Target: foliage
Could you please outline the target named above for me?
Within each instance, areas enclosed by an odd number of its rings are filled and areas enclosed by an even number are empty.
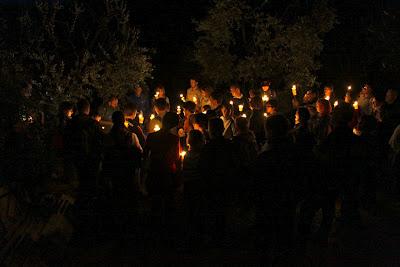
[[[332,29],[335,22],[334,12],[330,9],[325,1],[314,1],[313,5],[305,12],[297,12],[293,5],[287,5],[292,9],[279,13],[271,14],[268,5],[253,4],[258,1],[233,0],[217,0],[214,7],[210,10],[206,18],[198,23],[198,31],[200,35],[196,43],[196,57],[198,62],[202,67],[206,77],[218,84],[232,82],[236,78],[243,82],[249,82],[253,84],[263,79],[271,79],[287,83],[295,83],[309,86],[315,83],[315,73],[320,67],[317,58],[323,48],[322,35]]]
[[[66,99],[84,96],[89,96],[95,91],[103,97],[114,95],[122,95],[126,93],[126,85],[135,82],[139,83],[151,77],[152,66],[149,59],[148,50],[139,46],[139,31],[130,22],[130,16],[124,0],[106,0],[94,2],[77,0],[64,2],[39,0],[31,8],[19,11],[17,17],[4,19],[0,43],[0,54],[2,63],[2,76],[3,86],[11,85],[12,81],[6,80],[32,79],[40,101],[52,104],[57,104]]]

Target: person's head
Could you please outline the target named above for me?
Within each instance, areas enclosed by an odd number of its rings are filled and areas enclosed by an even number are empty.
[[[159,115],[161,115],[168,111],[168,104],[165,98],[159,98],[155,100],[154,105],[155,112]]]
[[[201,151],[202,147],[203,147],[205,142],[204,140],[204,136],[201,131],[197,130],[191,130],[188,135],[187,140],[187,142],[189,146],[189,151]]]
[[[108,102],[108,104],[111,108],[115,109],[119,107],[118,106],[119,101],[117,96],[111,96]]]
[[[196,78],[191,78],[190,81],[190,85],[192,89],[197,88],[198,84],[198,82]]]
[[[325,85],[324,90],[324,96],[327,97],[327,96],[330,97],[333,95],[333,85],[327,84],[329,85]]]
[[[261,87],[264,93],[265,92],[266,92],[270,90],[271,81],[267,80],[265,82],[264,80],[261,84]]]
[[[65,101],[60,104],[59,113],[68,118],[71,118],[73,114],[73,104],[71,102]]]
[[[123,112],[121,111],[116,111],[112,114],[112,118],[113,126],[116,127],[124,127],[125,118]]]
[[[249,130],[249,124],[247,119],[243,117],[237,117],[235,121],[235,128],[239,134],[242,133],[247,133]]]
[[[202,132],[203,133],[207,130],[208,124],[208,119],[207,115],[203,114],[204,113],[200,113],[198,114],[194,114],[193,119],[193,128]]]
[[[162,129],[165,131],[169,131],[177,127],[179,123],[179,116],[175,113],[171,112],[167,112],[163,118],[162,123]]]
[[[308,125],[308,122],[310,118],[310,113],[308,109],[309,108],[304,107],[300,107],[296,110],[295,119],[295,125],[300,124],[305,126]]]
[[[190,117],[190,115],[194,114],[196,110],[196,105],[195,103],[191,101],[186,101],[188,102],[185,102],[183,106],[184,112],[185,117],[188,118]]]
[[[165,87],[162,85],[157,85],[157,88],[156,86],[155,92],[158,96],[158,98],[166,98],[166,96]]]
[[[279,115],[274,115],[267,118],[265,125],[266,132],[267,138],[269,142],[279,139],[283,139],[287,137],[288,135],[289,128],[289,124],[286,118],[282,115],[277,114]]]
[[[213,88],[210,86],[205,86],[201,88],[201,91],[202,97],[207,98],[209,98],[213,91]]]
[[[81,98],[77,103],[77,109],[79,114],[82,115],[89,115],[90,113],[90,104],[88,100]]]
[[[214,91],[214,92],[211,93],[210,98],[210,104],[212,109],[215,109],[216,108],[221,104],[222,98],[220,94]]]
[[[223,117],[226,118],[230,118],[233,114],[233,112],[232,105],[231,105],[228,103],[223,103],[221,106],[221,112]]]
[[[361,94],[367,96],[371,96],[373,95],[373,91],[371,86],[367,83],[363,86],[363,87],[361,91]]]
[[[316,90],[307,90],[307,91],[303,98],[303,102],[306,104],[308,104],[315,103],[315,102],[317,99],[317,94]]]
[[[398,90],[392,89],[388,89],[390,90],[387,90],[385,98],[385,102],[388,104],[392,104],[395,103],[398,98]]]
[[[135,119],[137,114],[137,107],[136,105],[132,103],[128,103],[125,107],[124,110],[124,114],[126,119]]]
[[[266,104],[266,112],[268,115],[272,115],[276,113],[277,113],[277,101],[274,99],[270,99]]]
[[[230,86],[230,90],[232,97],[237,98],[243,97],[242,96],[242,94],[240,86],[236,84],[234,84]]]
[[[352,122],[353,116],[353,112],[354,112],[353,108],[351,104],[341,102],[337,107],[336,107],[332,113],[332,117],[331,121],[334,127],[334,128],[343,127],[350,127],[350,123]]]
[[[330,114],[331,110],[331,106],[329,101],[325,99],[321,98],[317,100],[316,107],[319,116],[325,116]]]
[[[358,126],[359,131],[360,129],[361,135],[368,135],[374,133],[377,129],[377,121],[375,117],[371,115],[365,115],[363,116],[362,116]]]
[[[223,136],[224,128],[223,122],[221,119],[217,118],[213,118],[209,120],[208,127],[209,134],[211,139],[214,139],[219,138]]]
[[[134,91],[135,95],[139,97],[140,96],[141,96],[143,92],[143,88],[140,86],[136,86],[134,89]]]
[[[263,102],[261,97],[259,96],[254,96],[252,99],[251,97],[250,106],[253,110],[262,110],[263,108]]]

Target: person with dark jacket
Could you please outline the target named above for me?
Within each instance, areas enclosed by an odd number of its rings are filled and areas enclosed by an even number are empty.
[[[266,122],[267,144],[265,151],[260,154],[255,162],[252,173],[253,177],[253,188],[255,196],[257,235],[258,233],[257,241],[259,246],[263,248],[269,247],[272,251],[286,249],[290,246],[293,236],[291,229],[293,229],[294,213],[303,177],[303,173],[302,168],[305,166],[289,135],[289,124],[285,117],[281,115],[275,115],[268,118]]]
[[[201,153],[199,165],[201,174],[205,184],[205,195],[207,210],[207,220],[210,224],[210,235],[217,241],[221,241],[225,235],[226,225],[226,208],[228,201],[229,192],[231,192],[231,182],[232,178],[235,174],[233,154],[231,142],[223,137],[224,127],[222,120],[218,118],[215,118],[210,120],[208,125],[210,140],[204,147]]]
[[[79,192],[83,194],[90,194],[95,192],[97,187],[97,182],[100,165],[102,150],[102,133],[100,128],[90,116],[90,104],[85,98],[78,101],[77,106],[78,114],[72,118],[69,125],[67,126],[65,131],[66,149],[66,154],[67,160],[71,160],[77,171],[79,182]]]

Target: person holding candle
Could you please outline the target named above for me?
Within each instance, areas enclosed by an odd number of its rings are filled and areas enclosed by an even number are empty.
[[[271,116],[276,115],[278,114],[278,110],[277,108],[278,102],[274,99],[269,100],[266,104],[266,110],[267,116]]]
[[[177,114],[172,112],[167,112],[163,117],[162,126],[161,130],[156,132],[150,133],[147,138],[144,150],[144,170],[147,174],[147,178],[145,182],[146,188],[151,200],[151,207],[153,215],[157,216],[161,214],[162,218],[157,218],[155,222],[165,222],[169,220],[172,212],[176,210],[176,205],[175,203],[176,195],[182,186],[181,172],[180,169],[181,163],[179,138],[177,134],[178,128],[179,118]],[[166,225],[161,224],[159,229],[153,229],[161,232],[166,230]]]
[[[371,115],[372,113],[372,104],[373,92],[372,88],[369,84],[365,84],[362,89],[357,100],[359,106],[362,114],[365,115]]]
[[[271,89],[271,82],[270,80],[266,80],[261,83],[261,93],[262,97],[267,97],[269,101],[269,99],[276,99],[277,95],[275,91],[276,90]]]
[[[190,132],[189,131],[193,129],[192,120],[193,120],[192,116],[194,115],[196,111],[196,107],[197,107],[195,103],[191,101],[187,101],[186,103],[185,101],[183,108],[185,121],[184,119],[184,128],[183,126],[184,131],[186,134]]]
[[[210,86],[204,86],[202,87],[201,88],[201,93],[200,106],[202,111],[203,109],[203,107],[211,104],[210,101],[210,96],[213,91],[213,88]]]
[[[142,129],[139,125],[138,121],[136,117],[137,113],[137,107],[133,104],[129,103],[124,107],[125,122],[127,122],[127,130],[136,135],[142,148],[144,147],[145,143],[145,137]]]
[[[209,138],[208,131],[208,116],[202,113],[198,113],[193,116],[193,129],[196,130],[200,131],[203,135],[206,142],[208,142]]]
[[[155,131],[155,129],[157,124],[159,128],[162,128],[162,122],[163,118],[165,115],[169,110],[169,106],[165,98],[160,98],[156,100],[154,104],[154,109],[156,114],[154,119],[149,121],[148,126],[148,132],[151,133]]]
[[[160,84],[156,86],[155,90],[155,94],[152,100],[153,109],[154,107],[155,101],[160,98],[164,98],[169,106],[170,102],[169,99],[166,95],[165,87],[162,85]]]
[[[218,118],[223,115],[221,113],[221,108],[222,98],[221,94],[217,92],[214,92],[210,94],[210,100],[211,112],[210,110],[207,114],[209,118],[212,117],[218,117]]]
[[[246,97],[244,97],[244,96],[239,85],[238,84],[234,84],[230,86],[230,92],[232,97],[231,101],[233,101],[233,116],[235,116],[236,117],[241,115],[241,113],[246,112],[244,113],[248,112],[249,108],[248,101]]]
[[[328,101],[329,101],[329,102],[332,106],[333,104],[336,100],[334,93],[334,89],[333,85],[329,84],[328,84],[324,86],[324,96],[323,98]]]
[[[228,139],[228,140],[232,139],[236,132],[236,130],[234,124],[234,119],[233,115],[234,113],[230,104],[224,103],[221,107],[221,112],[222,114],[221,118],[223,122],[224,127],[224,131],[223,134],[224,138]]]
[[[201,108],[201,103],[202,93],[199,87],[198,86],[198,80],[195,78],[191,78],[190,81],[190,88],[187,89],[186,100],[189,101],[195,102],[197,109],[200,110]]]

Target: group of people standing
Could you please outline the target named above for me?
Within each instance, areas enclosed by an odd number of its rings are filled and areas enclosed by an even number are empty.
[[[160,225],[159,229],[178,232],[185,228],[183,236],[191,245],[211,240],[216,243],[226,240],[229,235],[233,214],[239,217],[254,210],[255,244],[260,247],[284,248],[293,244],[295,223],[301,237],[311,236],[311,224],[316,212],[322,208],[323,218],[320,229],[328,238],[334,220],[336,203],[341,202],[341,223],[360,224],[359,207],[372,211],[375,207],[376,186],[385,161],[392,160],[392,171],[399,173],[400,131],[400,100],[397,89],[388,89],[385,98],[366,84],[356,99],[352,99],[352,93],[350,87],[342,99],[336,97],[332,86],[326,86],[321,94],[316,90],[308,90],[301,99],[295,90],[292,96],[292,109],[281,113],[279,94],[272,89],[269,81],[263,82],[259,89],[250,89],[248,97],[237,83],[230,86],[229,92],[213,91],[211,87],[201,86],[195,79],[191,79],[186,95],[181,95],[179,104],[174,107],[167,96],[164,86],[158,86],[152,99],[144,96],[142,87],[137,87],[124,101],[124,106],[120,107],[118,97],[112,97],[95,112],[85,98],[74,104],[65,101],[60,107],[59,134],[57,149],[67,168],[75,169],[79,182],[76,199],[83,200],[99,193],[99,188],[104,189],[115,202],[119,214],[126,214],[128,209],[134,214],[138,196],[149,199],[152,215]]]

